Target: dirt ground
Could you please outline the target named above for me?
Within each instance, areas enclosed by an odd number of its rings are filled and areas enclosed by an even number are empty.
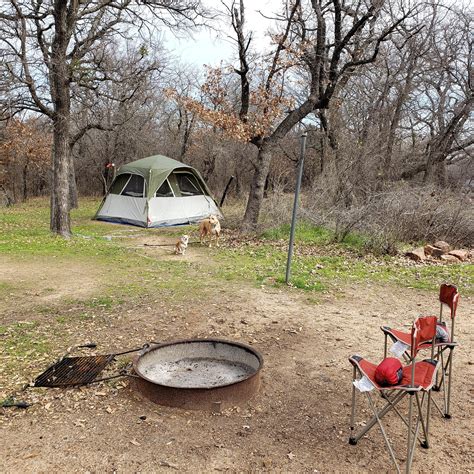
[[[77,262],[72,266],[69,261],[42,257],[26,258],[20,261],[2,257],[0,264],[0,282],[7,285],[11,286],[12,292],[6,294],[4,298],[0,299],[0,324],[12,321],[31,320],[35,318],[35,314],[30,309],[62,303],[64,299],[86,297],[101,288],[104,272],[97,266]]]
[[[169,340],[196,337],[219,337],[249,343],[264,356],[263,383],[259,393],[246,404],[216,413],[184,410],[160,406],[144,400],[130,387],[126,379],[82,388],[28,390],[23,398],[34,403],[28,410],[0,409],[0,471],[6,473],[29,472],[207,472],[218,471],[241,472],[335,472],[394,471],[379,430],[375,428],[355,446],[348,445],[352,370],[347,358],[355,352],[377,362],[383,355],[382,323],[398,328],[401,321],[407,326],[416,315],[438,312],[437,295],[412,289],[365,284],[344,287],[336,294],[317,295],[318,301],[308,293],[289,289],[257,288],[234,282],[217,283],[213,298],[204,304],[188,306],[182,302],[166,305],[156,298],[123,310],[114,317],[102,318],[93,325],[84,325],[82,334],[99,343],[98,352],[134,347],[148,340]],[[425,472],[474,472],[472,431],[473,407],[472,400],[473,300],[467,297],[461,299],[458,311],[457,338],[461,344],[455,354],[452,420],[444,420],[434,411],[431,421],[431,450],[416,449],[413,470]],[[397,446],[397,457],[404,459],[406,429],[399,418],[392,414],[384,419],[384,425]],[[100,281],[100,276],[80,267],[66,272],[77,287],[93,289]],[[17,262],[12,270],[6,261],[1,270],[6,279],[29,279],[39,269]],[[50,271],[42,265],[41,271],[46,280],[37,298],[47,297],[47,280],[53,277],[69,287],[60,267]],[[10,303],[4,306],[2,320],[7,321],[18,318],[21,311]],[[359,394],[360,408],[358,422],[368,416],[366,400]]]

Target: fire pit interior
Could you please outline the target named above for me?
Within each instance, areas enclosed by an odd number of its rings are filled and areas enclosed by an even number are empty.
[[[227,340],[189,340],[173,342],[152,347],[136,359],[134,366],[135,371],[140,378],[136,380],[139,390],[152,400],[160,404],[190,408],[215,408],[223,405],[234,404],[248,399],[258,390],[260,379],[259,375],[263,362],[262,357],[252,348],[243,344],[228,341]]]

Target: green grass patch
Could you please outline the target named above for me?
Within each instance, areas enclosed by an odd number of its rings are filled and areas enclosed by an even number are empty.
[[[362,234],[354,232],[349,232],[340,243],[342,247],[354,250],[363,251],[367,248],[368,241],[368,237]]]
[[[296,226],[295,233],[295,239],[300,242],[307,244],[323,245],[332,242],[335,233],[323,227],[318,227],[306,222],[301,222]],[[279,240],[289,240],[290,230],[290,224],[283,224],[281,226],[265,230],[261,235],[263,239],[272,241]]]
[[[295,242],[305,245],[326,246],[333,246],[353,251],[358,254],[364,254],[374,249],[374,242],[371,237],[357,232],[351,232],[347,234],[341,242],[337,242],[337,238],[336,234],[333,230],[323,227],[314,225],[306,221],[301,221],[296,225],[295,232]],[[260,237],[265,240],[272,241],[289,241],[290,229],[290,224],[284,224],[280,226],[268,229],[261,233]]]
[[[91,220],[99,204],[99,200],[91,199],[81,200],[81,208],[72,211],[71,216],[73,224],[74,236],[70,239],[64,239],[50,233],[49,226],[49,204],[47,199],[37,198],[15,206],[3,209],[0,215],[0,253],[8,255],[26,255],[65,256],[69,257],[78,256],[91,256],[109,258],[120,255],[120,249],[112,244],[103,237],[110,231],[110,227],[100,222]]]
[[[301,221],[295,228],[295,250],[298,246],[312,247],[312,256],[297,256],[293,257],[291,285],[304,290],[323,291],[336,287],[346,282],[369,282],[392,283],[402,286],[430,290],[437,290],[442,282],[450,282],[458,286],[461,294],[474,294],[474,265],[462,264],[413,266],[410,261],[404,261],[387,255],[381,256],[367,255],[368,250],[375,251],[374,242],[370,236],[355,232],[349,233],[341,243],[335,243],[335,235],[333,231]],[[231,272],[225,276],[228,280],[239,275],[252,275],[253,280],[258,283],[264,279],[273,280],[278,284],[285,284],[286,252],[274,249],[270,251],[267,246],[266,250],[254,251],[240,250],[241,255],[228,257],[232,261]],[[290,225],[283,225],[265,231],[260,235],[269,245],[275,241],[289,241]],[[333,256],[334,253],[347,254],[343,256]]]
[[[94,308],[103,307],[101,308],[111,309],[115,302],[116,303],[113,297],[109,296],[100,296],[102,297],[93,298],[90,300],[85,302],[85,305]]]
[[[319,255],[311,256],[296,255],[293,259],[291,271],[291,285],[302,290],[321,291],[334,290],[346,283],[370,282],[395,284],[402,286],[437,291],[441,283],[446,281],[457,285],[461,294],[474,294],[474,274],[472,265],[458,264],[453,265],[413,266],[407,260],[406,265],[400,264],[401,260],[392,257],[376,258],[356,258],[350,255],[324,255],[324,247],[317,250]],[[269,244],[250,249],[246,248],[225,251],[218,257],[221,263],[215,275],[227,281],[240,280],[253,281],[255,285],[270,284],[278,286],[285,284],[286,263],[287,253],[274,248]]]
[[[204,298],[212,292],[216,284],[222,282],[252,282],[256,285],[283,285],[287,258],[285,245],[288,240],[290,228],[288,224],[267,230],[261,234],[264,244],[251,246],[244,245],[231,249],[222,248],[217,252],[211,252],[208,260],[198,262],[174,261],[146,258],[137,251],[124,246],[125,237],[132,235],[147,235],[171,236],[184,233],[197,233],[193,226],[149,230],[125,226],[113,225],[92,220],[101,200],[89,198],[80,200],[80,207],[72,212],[74,238],[67,240],[52,236],[49,230],[49,203],[47,199],[35,199],[7,209],[0,216],[0,252],[13,257],[33,255],[73,259],[92,265],[101,265],[105,272],[105,287],[100,294],[82,303],[90,310],[110,309],[127,301],[147,296],[163,300],[194,298]],[[473,265],[452,265],[414,266],[397,258],[363,256],[370,239],[362,234],[349,233],[341,244],[334,243],[334,231],[301,221],[296,228],[295,241],[295,255],[292,268],[292,283],[294,287],[315,292],[335,289],[348,282],[385,282],[416,288],[434,290],[445,280],[458,285],[462,294],[473,294]],[[4,282],[0,288],[0,294],[7,294],[15,285]],[[298,252],[298,247],[310,248],[309,256]],[[81,304],[79,300],[69,304]]]

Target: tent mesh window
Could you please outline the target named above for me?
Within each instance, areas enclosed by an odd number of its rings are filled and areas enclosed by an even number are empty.
[[[131,177],[121,194],[125,196],[138,197],[144,197],[144,178],[138,175],[131,175]]]
[[[124,187],[129,179],[131,175],[129,174],[124,174],[117,176],[110,188],[109,193],[114,194],[120,195]]]
[[[155,193],[155,197],[173,197],[173,193],[169,184],[167,180],[165,180],[158,190]]]
[[[204,195],[194,175],[187,173],[176,173],[176,177],[178,182],[178,185],[183,196]]]

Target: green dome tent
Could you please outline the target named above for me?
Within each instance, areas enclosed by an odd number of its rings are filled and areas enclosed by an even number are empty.
[[[164,156],[158,155],[136,160],[119,168],[115,178],[99,208],[94,219],[117,223],[128,224],[144,227],[159,227],[195,223],[212,214],[222,218],[222,214],[198,171],[190,166]]]

